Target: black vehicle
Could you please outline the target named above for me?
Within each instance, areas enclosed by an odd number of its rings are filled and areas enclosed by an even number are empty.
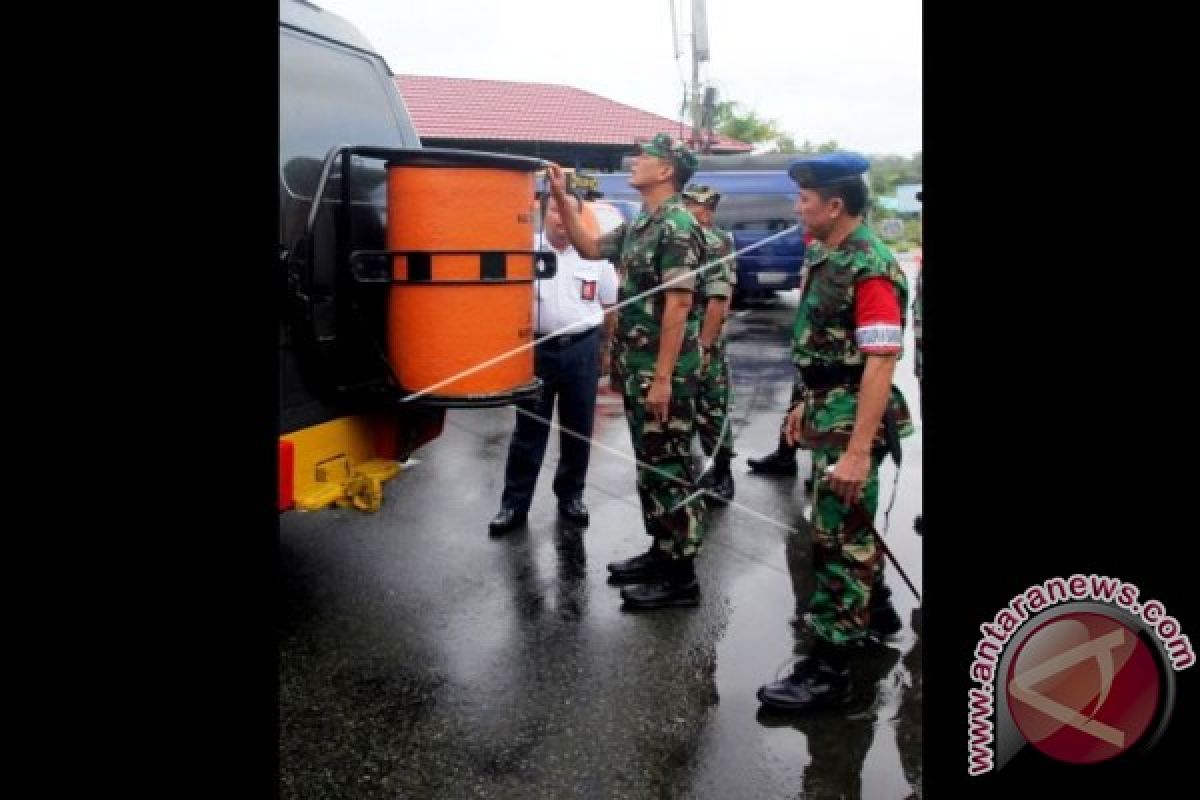
[[[805,245],[794,210],[798,190],[786,171],[787,164],[796,159],[795,155],[766,154],[741,156],[702,156],[691,182],[712,186],[723,195],[715,216],[715,225],[731,233],[738,253],[735,304],[747,299],[770,297],[777,291],[797,288],[800,284]],[[629,172],[600,175],[600,185],[607,199],[614,201],[637,202],[637,191],[628,185]]]
[[[281,0],[279,7],[279,246],[283,314],[280,320],[280,454],[279,507],[312,510],[355,493],[354,486],[379,491],[380,483],[398,473],[399,464],[416,448],[440,434],[444,410],[417,406],[402,413],[384,413],[381,388],[386,385],[387,369],[379,349],[384,297],[354,284],[345,263],[346,249],[385,249],[386,170],[381,160],[353,156],[348,215],[333,212],[344,203],[340,157],[322,187],[322,214],[311,214],[325,162],[334,146],[363,143],[379,147],[416,148],[422,147],[387,64],[355,28],[340,17],[301,0]]]
[[[280,322],[279,509],[313,510],[334,503],[375,511],[383,500],[383,482],[395,476],[413,451],[441,433],[446,408],[482,408],[511,404],[540,390],[533,366],[532,283],[554,275],[554,253],[534,250],[534,175],[546,162],[521,156],[422,147],[386,62],[348,22],[303,0],[280,0],[279,270],[283,312]],[[455,204],[478,199],[484,186],[489,207],[503,210],[488,229]],[[490,328],[485,331],[471,309],[488,308]]]

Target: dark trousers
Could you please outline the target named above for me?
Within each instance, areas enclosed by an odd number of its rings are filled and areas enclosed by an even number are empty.
[[[560,344],[557,337],[535,347],[535,374],[544,381],[540,396],[519,402],[515,429],[508,453],[502,502],[504,507],[527,511],[530,506],[543,460],[550,429],[542,420],[551,421],[557,397],[560,432],[560,456],[553,487],[560,502],[582,497],[590,455],[590,445],[599,377],[600,328],[594,328],[590,334],[565,345]]]

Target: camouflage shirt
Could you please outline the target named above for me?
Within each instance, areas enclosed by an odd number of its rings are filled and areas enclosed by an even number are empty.
[[[703,277],[697,292],[696,302],[700,305],[702,320],[709,298],[731,298],[736,280],[736,262],[734,258],[729,258],[716,266],[709,266],[732,254],[735,248],[732,235],[718,228],[702,228],[705,239],[706,253],[703,262],[705,268],[698,275]],[[719,350],[723,339],[724,322],[718,334],[713,347]]]
[[[808,246],[805,257],[806,282],[793,328],[793,362],[796,366],[823,365],[859,365],[865,363],[865,355],[856,344],[854,313],[856,285],[867,279],[881,277],[889,278],[895,286],[901,311],[902,325],[908,295],[906,278],[888,249],[865,224],[861,224],[833,251],[815,241]]]
[[[651,214],[643,209],[631,223],[625,223],[600,238],[600,258],[611,261],[620,272],[619,305],[617,324],[613,339],[613,361],[618,379],[627,387],[628,394],[636,394],[635,385],[653,377],[658,354],[666,291],[673,289],[696,291],[696,276],[690,273],[702,265],[706,250],[702,229],[685,207],[677,192],[667,199]],[[701,364],[699,337],[702,308],[695,298],[686,320],[683,343],[673,371],[673,392],[684,394],[695,393]],[[669,290],[659,289],[664,283],[672,281]],[[628,299],[643,295],[639,300],[625,304]]]
[[[729,298],[732,293],[732,288],[736,283],[736,274],[735,259],[729,258],[718,266],[704,269],[700,274],[703,278],[699,291],[700,295],[698,299],[706,300],[712,297]],[[711,265],[734,252],[734,242],[730,234],[717,227],[702,229],[705,238],[706,254],[704,266]]]
[[[797,367],[865,364],[866,356],[858,347],[854,315],[856,286],[863,281],[878,277],[888,278],[895,288],[903,327],[908,295],[906,277],[887,248],[867,225],[861,223],[840,245],[832,250],[815,241],[808,245],[805,258],[806,279],[793,330],[793,362]],[[804,437],[810,445],[818,447],[844,443],[853,429],[857,408],[857,388],[834,387],[829,389],[806,389]],[[913,433],[910,415],[902,394],[893,386],[888,406],[897,419],[900,436]],[[882,430],[876,440],[882,443]]]
[[[922,377],[923,334],[922,327],[922,296],[923,262],[918,268],[915,294],[913,306],[914,348],[915,373],[918,378]]]

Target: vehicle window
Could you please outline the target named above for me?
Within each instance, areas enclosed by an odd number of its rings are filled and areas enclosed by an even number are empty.
[[[796,223],[792,200],[789,196],[774,194],[728,194],[723,196],[717,210],[715,221],[718,226],[730,230],[752,230],[775,231],[782,230]]]
[[[280,164],[284,185],[291,194],[311,199],[325,154],[335,143],[403,147],[418,147],[419,141],[407,120],[397,118],[388,78],[373,60],[357,51],[332,43],[310,39],[302,34],[284,29],[280,37]],[[373,181],[379,182],[378,162],[374,162]],[[371,186],[373,195],[383,187]]]

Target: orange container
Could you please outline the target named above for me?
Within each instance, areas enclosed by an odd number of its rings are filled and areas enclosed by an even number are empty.
[[[410,392],[427,390],[432,398],[467,398],[504,395],[534,382],[532,298],[534,268],[532,255],[495,252],[532,250],[533,242],[534,176],[532,171],[490,166],[445,166],[390,164],[388,170],[388,250],[418,251],[417,255],[395,255],[388,313],[388,355],[400,384]],[[468,251],[450,255],[444,251]]]

